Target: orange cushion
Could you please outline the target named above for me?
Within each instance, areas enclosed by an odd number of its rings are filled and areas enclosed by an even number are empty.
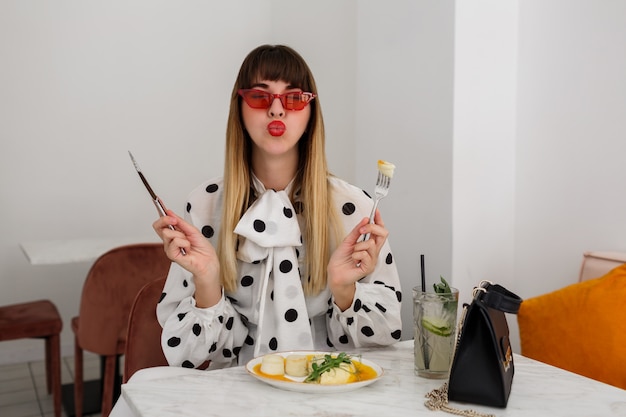
[[[574,284],[550,293],[524,300],[520,308],[517,319],[519,325],[522,355],[601,381],[621,388],[626,389],[626,263],[615,268],[602,277]]]

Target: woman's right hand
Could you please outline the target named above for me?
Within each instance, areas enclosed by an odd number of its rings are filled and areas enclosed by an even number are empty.
[[[195,227],[170,210],[166,210],[166,216],[162,216],[152,224],[155,231],[164,242],[164,250],[168,258],[188,271],[193,275],[196,288],[195,300],[199,307],[207,307],[214,304],[217,296],[221,297],[221,289],[219,261],[215,249],[202,233]],[[174,226],[174,230],[170,229],[169,225]],[[181,249],[185,250],[186,254],[181,253]]]

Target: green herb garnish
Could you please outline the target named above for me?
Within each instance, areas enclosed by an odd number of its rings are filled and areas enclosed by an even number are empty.
[[[441,282],[433,284],[434,289],[435,293],[444,294],[451,294],[451,289],[447,281],[441,276],[440,277]]]
[[[435,293],[442,294],[450,294],[449,301],[444,301],[444,308],[451,313],[455,313],[454,314],[456,318],[456,304],[452,296],[452,291],[450,286],[446,280],[441,276],[440,277],[441,282],[433,284],[434,289]]]
[[[331,369],[338,368],[344,363],[349,364],[353,364],[350,356],[344,352],[342,352],[335,357],[329,354],[324,355],[324,358],[322,362],[318,363],[314,361],[311,365],[312,371],[309,375],[303,382],[318,382],[322,374],[331,370]]]

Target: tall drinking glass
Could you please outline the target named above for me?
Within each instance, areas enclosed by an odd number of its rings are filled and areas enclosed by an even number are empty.
[[[459,290],[451,287],[451,294],[428,292],[424,292],[417,286],[413,290],[414,314],[414,343],[415,371],[417,375],[428,378],[437,378],[442,379],[448,377],[455,345],[456,325]]]

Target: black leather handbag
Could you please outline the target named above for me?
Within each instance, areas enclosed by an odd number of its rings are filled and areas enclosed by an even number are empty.
[[[464,310],[460,320],[458,337],[448,382],[448,400],[505,408],[511,391],[514,372],[514,363],[509,337],[509,329],[505,313],[517,314],[522,299],[502,286],[484,280],[474,290],[471,304],[464,304]]]

